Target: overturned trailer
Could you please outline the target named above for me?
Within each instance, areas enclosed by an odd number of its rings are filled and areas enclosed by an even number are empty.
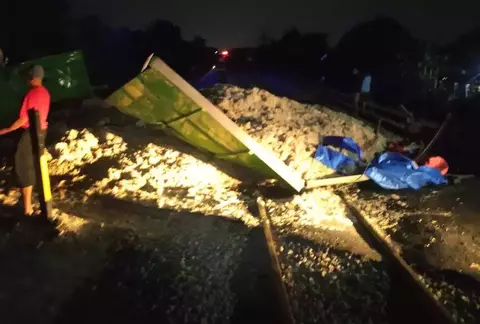
[[[152,57],[147,62],[142,72],[114,93],[107,99],[108,103],[115,106],[124,113],[135,117],[147,123],[159,126],[167,132],[200,149],[211,153],[217,158],[230,161],[247,167],[256,171],[266,178],[277,179],[296,191],[301,191],[304,187],[304,182],[300,176],[293,172],[279,159],[271,152],[265,149],[232,121],[219,109],[169,67],[159,57]]]
[[[80,51],[72,52],[49,56],[35,60],[24,62],[16,66],[0,69],[0,95],[2,102],[0,109],[0,127],[5,127],[9,125],[17,118],[23,97],[29,88],[26,82],[26,72],[34,65],[41,65],[45,71],[44,83],[51,95],[51,99],[53,103],[73,99],[81,99],[90,96],[92,91],[82,52]]]

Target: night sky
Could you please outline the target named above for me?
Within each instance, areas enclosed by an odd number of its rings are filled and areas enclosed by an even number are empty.
[[[416,0],[240,0],[236,1],[204,0],[176,0],[168,1],[142,0],[115,0],[115,10],[104,0],[69,0],[75,12],[79,14],[90,13],[97,14],[110,26],[124,26],[132,28],[143,28],[155,18],[169,20],[181,27],[184,38],[190,39],[195,35],[199,35],[207,39],[209,45],[228,48],[239,46],[257,45],[262,30],[273,36],[278,36],[288,27],[297,26],[301,32],[315,31],[329,33],[329,44],[335,44],[342,35],[357,23],[370,19],[379,14],[391,16],[395,18],[417,37],[442,43],[448,42],[480,22],[480,0],[456,0],[452,1]]]

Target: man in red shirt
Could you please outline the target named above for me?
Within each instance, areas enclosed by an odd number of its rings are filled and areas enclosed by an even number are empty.
[[[24,213],[29,216],[33,214],[32,199],[32,189],[36,182],[34,162],[31,140],[29,130],[28,109],[36,109],[39,113],[41,130],[39,138],[43,147],[48,125],[47,120],[50,107],[50,95],[47,89],[43,85],[44,71],[42,67],[37,65],[30,70],[28,82],[31,88],[24,98],[20,111],[19,117],[10,127],[0,130],[1,135],[14,131],[20,128],[22,129],[22,133],[20,137],[15,155],[15,171],[20,188],[21,188],[24,206]]]

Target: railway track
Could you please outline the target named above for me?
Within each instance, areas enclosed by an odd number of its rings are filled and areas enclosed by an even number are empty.
[[[359,226],[358,229],[381,256],[388,266],[388,273],[391,279],[391,291],[404,292],[398,296],[390,306],[392,312],[390,316],[393,323],[420,322],[428,323],[451,324],[456,322],[449,312],[422,283],[413,269],[401,256],[388,240],[383,232],[371,222],[354,206],[349,203],[342,197],[350,212],[355,218]],[[287,291],[282,279],[282,272],[279,260],[278,242],[275,237],[275,231],[266,209],[264,198],[259,195],[257,199],[257,206],[260,214],[271,262],[271,269],[277,293],[277,301],[285,324],[291,324],[296,323]]]

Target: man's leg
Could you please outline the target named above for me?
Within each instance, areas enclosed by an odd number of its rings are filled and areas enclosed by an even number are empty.
[[[28,130],[24,130],[21,136],[17,146],[17,150],[15,156],[15,172],[17,176],[18,185],[21,189],[24,207],[24,212],[27,216],[33,214],[32,197],[33,185],[35,182],[35,172],[30,137]]]
[[[21,189],[23,199],[24,209],[24,214],[27,215],[31,215],[33,214],[32,197],[32,192],[33,186],[29,186]]]

